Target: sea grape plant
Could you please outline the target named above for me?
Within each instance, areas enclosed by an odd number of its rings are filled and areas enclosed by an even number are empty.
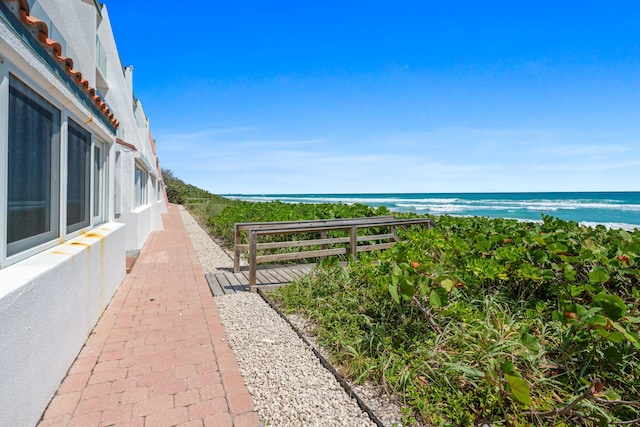
[[[610,372],[619,369],[630,352],[640,351],[638,302],[640,295],[640,233],[621,230],[608,230],[602,226],[590,228],[544,215],[541,223],[524,223],[508,220],[491,220],[484,218],[438,218],[436,229],[406,233],[406,240],[387,252],[387,261],[392,265],[388,287],[389,294],[399,310],[404,311],[409,303],[416,305],[434,330],[440,334],[447,320],[438,316],[456,297],[458,290],[475,293],[501,292],[521,301],[538,301],[546,304],[548,320],[559,322],[563,328],[562,344],[557,348],[546,348],[545,351],[568,369],[580,359],[578,375],[586,385],[596,378],[608,377],[610,387],[620,386],[624,382]],[[515,400],[527,407],[532,405],[528,383],[517,375],[517,369],[508,364],[502,373],[505,388]],[[530,333],[522,336],[534,348],[541,344]],[[611,388],[608,393],[618,394]]]

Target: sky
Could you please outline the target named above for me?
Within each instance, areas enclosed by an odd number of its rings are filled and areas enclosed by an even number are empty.
[[[123,65],[133,65],[134,90],[149,118],[161,165],[186,182],[218,194],[244,194],[581,191],[640,191],[640,1],[531,1],[333,0],[281,1],[219,0],[186,2],[105,0]]]

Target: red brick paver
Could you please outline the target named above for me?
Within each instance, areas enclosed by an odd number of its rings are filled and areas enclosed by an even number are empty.
[[[44,413],[38,426],[81,426],[85,427],[116,426],[243,426],[258,427],[260,423],[232,352],[227,343],[222,323],[195,253],[175,205],[170,205],[168,214],[163,215],[164,230],[152,233],[141,251],[136,263],[121,285]]]

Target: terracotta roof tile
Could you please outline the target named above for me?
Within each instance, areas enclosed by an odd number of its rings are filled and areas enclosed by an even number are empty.
[[[116,138],[116,142],[119,144],[126,146],[134,150],[134,151],[138,151],[137,147],[135,145],[128,143],[123,140],[119,138]]]
[[[53,57],[58,58],[61,56],[62,52],[62,48],[60,44],[54,40],[50,39],[47,37],[45,40],[44,45],[48,48],[49,52]]]
[[[119,128],[119,122],[108,108],[105,102],[96,94],[96,90],[90,87],[88,81],[82,77],[82,73],[73,69],[73,59],[62,55],[62,48],[60,44],[54,40],[49,38],[49,32],[46,23],[30,15],[30,10],[27,0],[0,0],[4,2],[11,11],[15,15],[25,24],[25,28],[34,36],[49,53],[63,68],[63,69],[89,97],[93,101],[103,114],[115,128]]]

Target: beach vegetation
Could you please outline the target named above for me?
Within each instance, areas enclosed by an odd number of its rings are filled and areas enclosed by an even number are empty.
[[[218,214],[209,216],[206,220],[207,225],[213,234],[230,246],[234,245],[233,224],[241,222],[299,221],[304,220],[351,218],[390,215],[389,210],[385,207],[372,207],[362,204],[322,203],[317,204],[299,203],[284,203],[280,201],[263,202],[259,203],[239,200],[229,200],[224,208]],[[338,237],[342,232],[332,232],[328,237]],[[248,243],[244,235],[242,243]],[[372,233],[377,230],[368,230]]]
[[[433,229],[413,228],[397,231],[403,240],[387,251],[362,253],[345,268],[345,260],[331,257],[320,262],[310,275],[268,294],[286,313],[300,313],[313,322],[318,340],[342,374],[355,382],[374,382],[406,407],[405,420],[419,419],[428,425],[557,426],[627,425],[640,423],[640,232],[586,226],[544,215],[540,222],[468,217],[438,216]],[[224,206],[205,220],[211,232],[232,246],[234,222],[277,221],[388,215],[386,208],[372,208],[364,205],[261,203],[225,200]]]
[[[221,201],[225,199],[208,191],[191,184],[185,182],[174,174],[174,172],[169,169],[162,169],[162,175],[169,203],[182,204],[188,204],[190,199],[209,200]]]
[[[493,425],[614,425],[640,421],[640,311],[640,233],[581,226],[545,215],[541,223],[522,223],[513,219],[436,217],[437,227],[429,230],[407,230],[403,242],[380,254],[364,254],[345,269],[335,262],[326,262],[304,279],[269,294],[288,312],[300,312],[314,321],[319,342],[330,352],[334,362],[355,382],[370,381],[381,385],[428,425],[475,425],[483,421]]]

